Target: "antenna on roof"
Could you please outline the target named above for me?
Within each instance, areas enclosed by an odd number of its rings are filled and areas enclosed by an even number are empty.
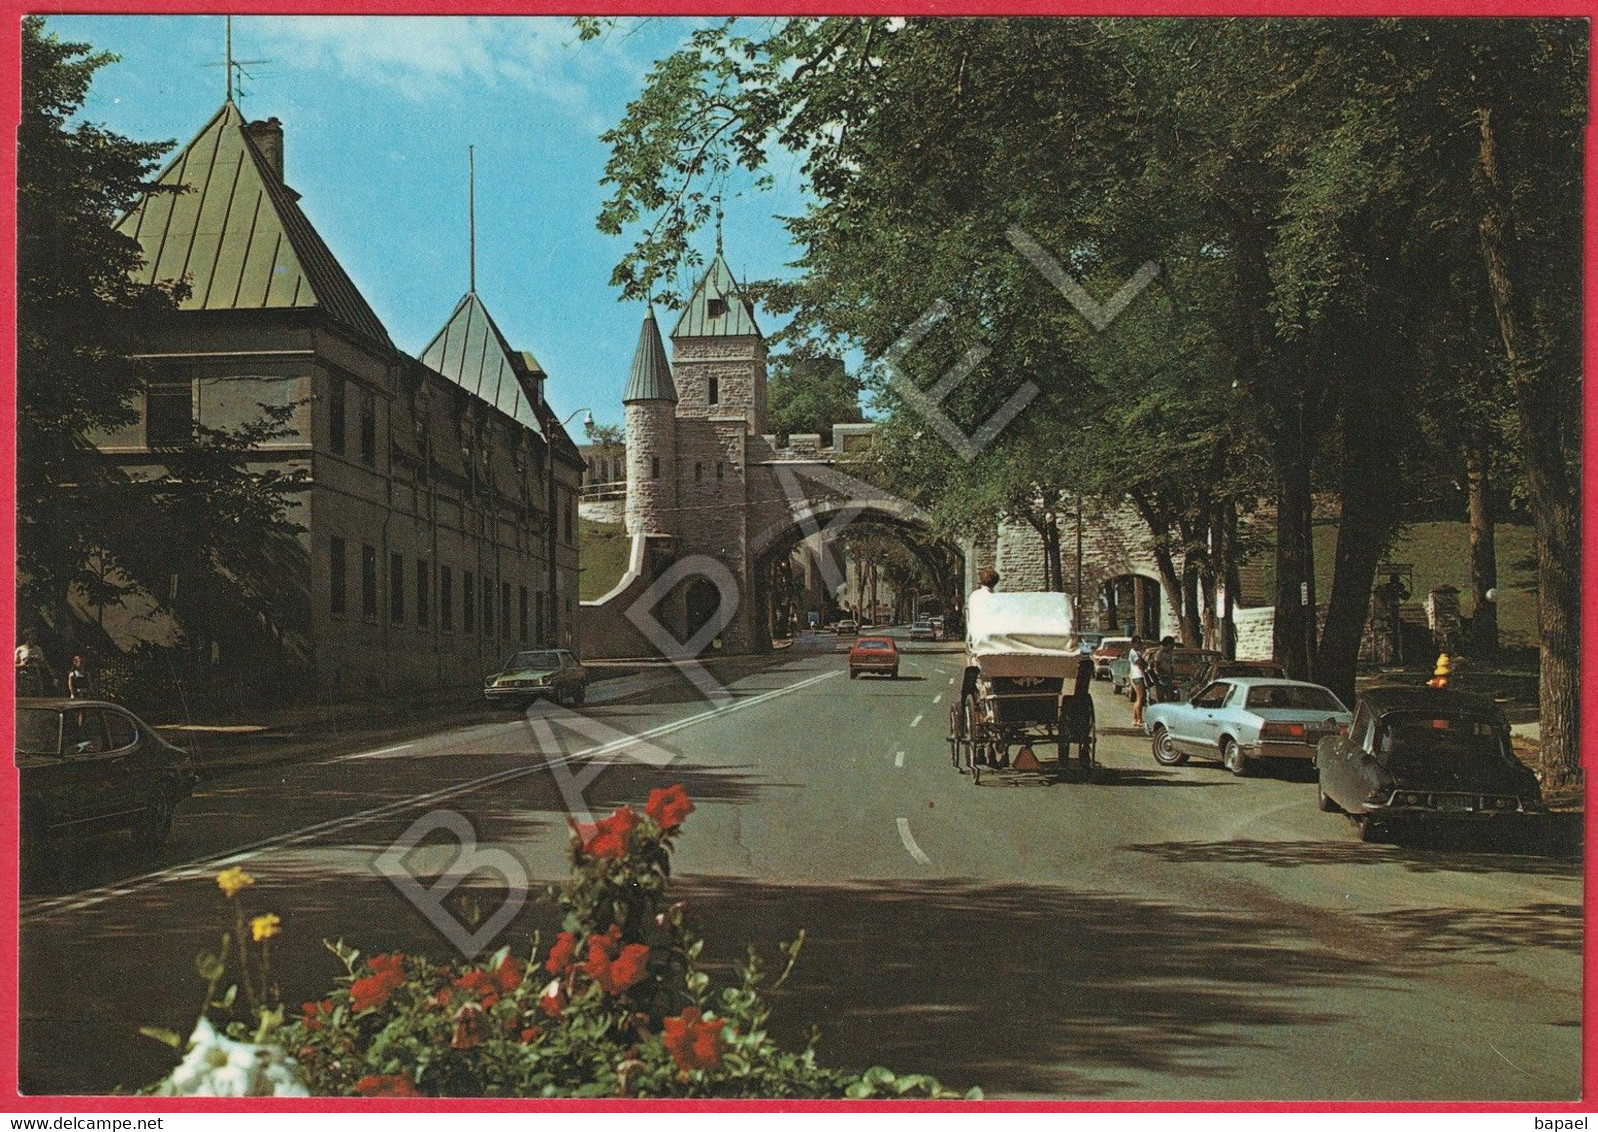
[[[474,146],[468,146],[469,167],[469,293],[475,293],[475,165]]]
[[[210,63],[205,66],[223,66],[225,75],[226,99],[227,103],[235,103],[235,99],[241,102],[244,97],[242,80],[247,77],[254,77],[244,70],[245,65],[265,64],[271,60],[257,59],[236,60],[233,56],[231,14],[225,18],[225,60],[222,64]]]

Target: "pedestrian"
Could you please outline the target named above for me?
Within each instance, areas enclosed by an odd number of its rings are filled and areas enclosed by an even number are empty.
[[[1176,641],[1173,636],[1168,635],[1162,638],[1158,646],[1149,652],[1145,660],[1145,682],[1147,690],[1146,703],[1157,703],[1173,697],[1177,694],[1175,675],[1173,665]]]
[[[35,631],[29,630],[24,633],[22,641],[16,648],[15,656],[17,695],[47,696],[53,688],[54,678],[43,649],[39,646]]]
[[[1132,694],[1133,704],[1133,726],[1140,729],[1144,723],[1144,710],[1147,693],[1146,683],[1147,675],[1146,661],[1143,651],[1143,641],[1135,635],[1131,642],[1127,656],[1129,668],[1128,673],[1129,688]]]
[[[90,673],[82,654],[74,654],[71,661],[71,667],[67,675],[67,692],[70,699],[86,699],[95,698]]]

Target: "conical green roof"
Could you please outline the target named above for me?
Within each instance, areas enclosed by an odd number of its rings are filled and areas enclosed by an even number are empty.
[[[762,336],[755,321],[753,307],[741,293],[731,270],[719,251],[672,332],[672,338]]]
[[[623,396],[623,402],[651,400],[677,402],[678,398],[652,306],[643,321],[629,380]]]
[[[422,363],[540,435],[545,435],[536,408],[538,397],[536,360],[528,353],[513,352],[475,291],[466,293],[447,322],[419,356]]]
[[[338,323],[376,345],[394,350],[385,328],[298,205],[298,195],[286,185],[250,137],[238,108],[229,100],[161,173],[156,183],[164,190],[147,194],[118,224],[118,230],[140,242],[145,259],[135,278],[140,282],[187,280],[190,291],[178,306],[185,310],[258,310],[319,308]]]

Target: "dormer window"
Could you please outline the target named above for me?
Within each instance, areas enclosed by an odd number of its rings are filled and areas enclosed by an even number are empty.
[[[708,317],[713,318],[717,318],[724,317],[728,310],[726,298],[710,298],[708,301]]]

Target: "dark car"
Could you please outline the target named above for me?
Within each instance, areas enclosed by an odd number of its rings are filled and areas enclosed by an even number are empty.
[[[588,680],[587,670],[570,651],[560,649],[522,651],[512,654],[498,671],[487,678],[484,695],[488,703],[517,708],[524,707],[542,698],[552,698],[558,705],[577,706],[584,702]]]
[[[862,636],[855,639],[849,653],[848,661],[851,680],[864,673],[872,673],[897,678],[899,658],[894,640],[883,636]]]
[[[1536,775],[1514,757],[1508,722],[1496,705],[1484,697],[1426,687],[1377,687],[1359,694],[1347,735],[1324,738],[1317,747],[1318,801],[1322,811],[1346,813],[1356,824],[1364,841],[1421,821],[1481,821],[1544,811]]]
[[[38,698],[17,701],[15,764],[20,775],[23,853],[25,862],[57,840],[104,828],[127,828],[145,846],[158,847],[170,837],[175,806],[191,794],[195,778],[189,754],[165,741],[138,718],[120,706],[102,701]]]

